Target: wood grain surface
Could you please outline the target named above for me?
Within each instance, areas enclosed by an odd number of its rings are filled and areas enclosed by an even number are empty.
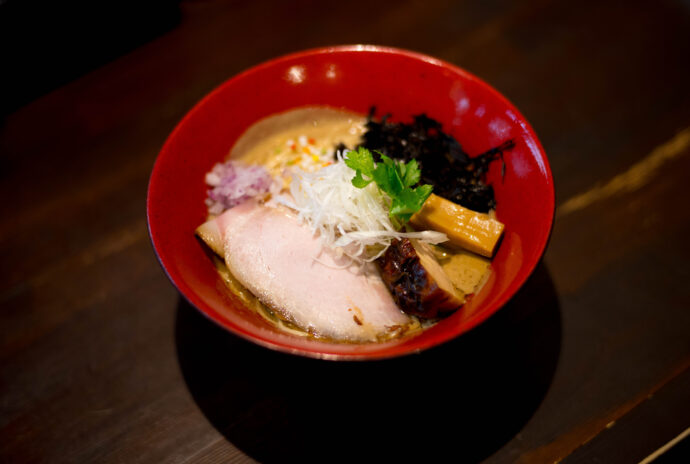
[[[500,463],[638,462],[690,427],[690,244],[690,194],[690,4],[686,1],[436,1],[264,2],[186,0],[166,5],[166,26],[116,57],[91,70],[59,74],[72,80],[44,84],[26,103],[4,108],[0,141],[0,462],[153,462],[157,463],[284,462],[477,462]],[[532,123],[548,154],[557,187],[556,225],[544,259],[520,293],[493,318],[468,335],[417,356],[371,363],[331,363],[274,353],[238,339],[212,324],[182,300],[159,266],[148,239],[145,216],[146,184],[157,153],[171,129],[200,98],[233,74],[277,55],[312,47],[348,43],[373,43],[412,49],[450,61],[485,79],[510,99]]]

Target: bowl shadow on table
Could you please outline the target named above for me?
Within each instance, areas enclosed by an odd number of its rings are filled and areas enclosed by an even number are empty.
[[[518,294],[499,312],[476,329],[442,346],[418,354],[388,360],[364,362],[337,362],[309,359],[264,349],[230,334],[212,323],[182,299],[178,305],[175,336],[180,368],[194,400],[213,426],[233,445],[259,462],[349,461],[367,459],[404,460],[443,458],[466,462],[478,462],[497,451],[520,431],[541,403],[551,383],[560,353],[561,321],[558,297],[546,266],[542,262]]]

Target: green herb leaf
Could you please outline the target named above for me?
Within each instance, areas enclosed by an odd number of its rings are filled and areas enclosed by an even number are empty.
[[[412,188],[420,179],[421,173],[417,161],[413,159],[407,163],[398,162],[382,154],[381,158],[382,162],[376,163],[372,154],[369,150],[361,146],[357,150],[348,152],[344,163],[356,172],[351,184],[358,188],[363,188],[373,181],[376,183],[377,187],[391,199],[389,215],[396,225],[401,226],[408,221],[412,215],[420,209],[432,191],[432,186],[427,184]]]
[[[410,187],[416,184],[420,181],[421,171],[416,160],[412,159],[406,164],[401,164],[404,168],[402,172],[403,182],[406,187]]]
[[[349,151],[345,160],[346,165],[357,172],[371,177],[376,166],[372,154],[365,148],[361,147],[356,150]]]
[[[367,186],[368,184],[372,182],[372,179],[367,180],[363,178],[361,171],[358,171],[355,176],[352,180],[352,183],[355,187],[359,188],[363,188]]]

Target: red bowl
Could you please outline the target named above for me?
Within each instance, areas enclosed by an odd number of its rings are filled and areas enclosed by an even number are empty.
[[[552,227],[554,208],[553,179],[545,153],[532,128],[515,107],[501,94],[478,78],[451,64],[417,53],[385,47],[356,45],[322,48],[293,54],[268,61],[231,78],[207,96],[188,113],[168,138],[157,159],[150,179],[147,202],[148,227],[153,245],[164,270],[183,296],[209,318],[231,332],[265,347],[306,356],[330,359],[379,359],[417,352],[450,340],[480,324],[505,304],[524,283],[542,256]],[[195,238],[194,231],[206,218],[204,175],[215,163],[225,159],[236,139],[252,124],[269,115],[304,105],[323,105],[366,113],[372,105],[400,120],[410,120],[412,115],[424,113],[441,122],[445,131],[455,136],[469,154],[481,153],[509,139],[514,139],[517,146],[505,154],[505,176],[501,175],[500,162],[494,163],[488,177],[495,190],[498,218],[507,225],[504,238],[492,263],[493,271],[487,284],[460,310],[418,335],[377,344],[342,344],[302,338],[279,331],[247,308],[225,288],[202,244]]]

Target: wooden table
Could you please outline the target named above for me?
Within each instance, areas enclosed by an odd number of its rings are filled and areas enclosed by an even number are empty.
[[[348,1],[327,6],[320,2],[229,2],[192,0],[179,3],[179,21],[173,28],[128,53],[10,112],[2,123],[0,147],[0,462],[202,462],[407,461],[424,456],[424,462],[639,462],[690,427],[690,102],[690,8],[686,1],[630,2],[548,2]],[[217,328],[182,300],[159,266],[147,237],[145,199],[149,172],[167,134],[196,101],[227,78],[252,65],[290,51],[338,43],[377,43],[413,49],[453,62],[488,81],[514,102],[531,122],[547,151],[557,186],[556,222],[546,255],[527,285],[504,309],[478,329],[442,347],[415,356],[373,363],[332,363],[299,358],[263,350]]]

